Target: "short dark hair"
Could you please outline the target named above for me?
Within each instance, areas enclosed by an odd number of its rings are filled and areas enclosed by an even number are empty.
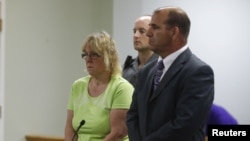
[[[186,38],[188,38],[188,37],[190,30],[191,23],[189,18],[185,11],[184,12],[181,8],[175,7],[162,7],[164,8],[159,8],[155,10],[155,13],[157,13],[165,9],[169,10],[168,11],[167,20],[165,22],[166,25],[172,27],[177,26],[180,30],[181,34]]]

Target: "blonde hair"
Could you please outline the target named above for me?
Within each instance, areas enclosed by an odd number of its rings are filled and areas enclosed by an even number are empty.
[[[89,35],[87,39],[85,41],[82,48],[82,52],[85,52],[86,48],[89,48],[95,52],[99,55],[104,58],[104,60],[105,66],[107,71],[111,73],[111,75],[121,74],[122,70],[119,60],[118,52],[114,41],[109,34],[105,31],[101,31],[99,32],[95,32]]]

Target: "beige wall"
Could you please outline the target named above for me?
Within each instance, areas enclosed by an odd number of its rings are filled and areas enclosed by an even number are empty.
[[[66,108],[68,97],[71,87],[72,82],[76,79],[85,75],[84,68],[84,63],[80,56],[83,39],[91,32],[103,29],[112,34],[112,0],[99,1],[99,0],[16,0],[8,0],[6,3],[6,37],[5,60],[5,114],[4,141],[24,141],[24,134],[35,134],[59,136],[63,136],[66,116]]]
[[[4,141],[4,109],[4,77],[4,64],[5,60],[4,56],[5,56],[4,52],[5,42],[5,35],[4,37],[5,31],[5,22],[4,24],[5,18],[5,13],[2,11],[5,11],[5,0],[0,0],[0,16],[2,23],[1,23],[0,40],[0,141]]]

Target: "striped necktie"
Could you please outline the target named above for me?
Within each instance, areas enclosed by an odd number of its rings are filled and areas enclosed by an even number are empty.
[[[164,67],[163,60],[160,60],[157,65],[157,68],[154,78],[153,86],[154,90],[155,91],[157,87],[160,82],[160,79],[163,72]]]

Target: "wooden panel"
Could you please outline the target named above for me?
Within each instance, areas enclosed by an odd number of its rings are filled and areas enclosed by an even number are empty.
[[[25,136],[26,140],[27,141],[64,141],[64,138],[62,137],[46,136],[42,135],[27,135]]]

